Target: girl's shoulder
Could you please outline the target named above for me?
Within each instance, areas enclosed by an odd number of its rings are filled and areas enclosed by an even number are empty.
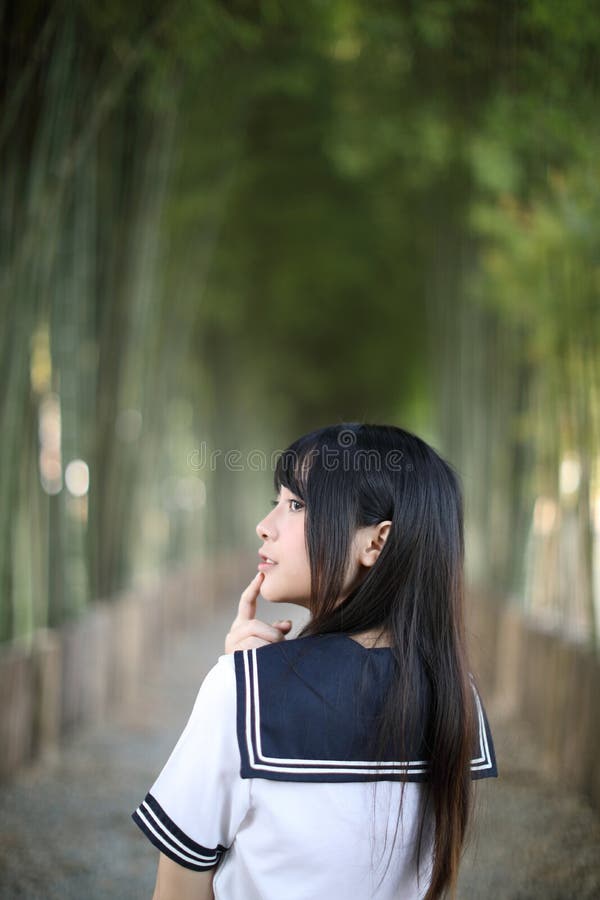
[[[389,647],[366,648],[345,633],[329,633],[284,640],[245,651],[235,651],[233,655],[239,699],[246,690],[260,689],[262,695],[269,698],[270,704],[281,705],[286,709],[302,709],[316,716],[324,709],[334,707],[342,717],[350,700],[357,701],[357,692],[373,701],[385,694],[385,687],[394,674],[395,661],[393,650]]]
[[[368,658],[387,664],[393,661],[393,649],[389,646],[365,646],[369,641],[362,642],[345,632],[336,632],[291,638],[248,650],[234,651],[234,657],[240,658],[240,654],[256,656],[266,666],[292,661],[302,664],[301,660],[306,660],[305,665],[313,665],[317,662],[331,670],[347,664],[355,668]]]
[[[241,777],[303,781],[428,780],[427,753],[419,736],[408,748],[406,759],[399,760],[390,755],[383,765],[371,758],[369,749],[395,672],[395,656],[390,647],[365,648],[346,634],[336,633],[286,640],[252,649],[234,652],[237,707],[237,736],[241,759]],[[479,719],[478,744],[473,757],[472,776],[479,778],[497,774],[492,738],[483,705],[475,691]]]
[[[337,632],[314,635],[309,635],[297,638],[289,638],[275,643],[264,645],[249,651],[235,651],[235,653],[252,653],[265,659],[296,659],[309,658],[313,660],[320,658],[331,667],[338,665],[344,660],[359,662],[367,654],[373,654],[372,660],[378,657],[382,660],[390,661],[393,657],[393,652],[391,646],[370,646],[368,641],[360,640],[361,635],[353,636],[343,632]]]

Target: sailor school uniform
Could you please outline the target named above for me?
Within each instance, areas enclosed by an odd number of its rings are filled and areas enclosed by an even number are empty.
[[[213,882],[214,900],[393,900],[423,898],[429,882],[431,855],[427,838],[417,867],[419,810],[428,770],[427,752],[414,740],[404,759],[370,760],[367,748],[396,663],[390,647],[366,649],[347,634],[337,633],[292,639],[220,656],[202,683],[188,721],[165,766],[131,817],[158,850],[185,868],[198,871],[216,868]],[[478,727],[471,765],[472,779],[498,776],[489,722],[477,690],[473,684]],[[399,832],[395,835],[401,794],[402,812]]]

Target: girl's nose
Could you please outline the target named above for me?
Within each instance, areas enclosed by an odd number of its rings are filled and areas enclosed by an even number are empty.
[[[256,527],[256,534],[263,540],[273,537],[276,531],[276,524],[271,524],[276,522],[276,509],[272,508],[262,520],[260,520]]]
[[[269,532],[265,524],[266,519],[262,519],[257,525],[256,528],[256,532],[259,538],[263,539],[268,538]]]

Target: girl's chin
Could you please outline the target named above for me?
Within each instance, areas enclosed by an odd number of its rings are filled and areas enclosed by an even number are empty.
[[[296,598],[285,592],[274,587],[270,588],[271,587],[263,582],[260,589],[260,594],[268,603],[287,603],[302,606],[308,606],[308,598],[305,602],[302,598]]]
[[[269,590],[269,586],[265,587],[263,583],[260,590],[260,593],[263,598],[269,602],[278,602],[285,601],[286,597],[282,593],[282,592],[275,589]]]
[[[276,604],[280,603],[284,604],[288,604],[304,608],[309,609],[309,599],[296,598],[287,594],[282,594],[273,592],[272,594],[266,593],[261,590],[261,596],[268,602],[272,604]]]
[[[281,592],[274,589],[270,586],[268,575],[263,581],[260,587],[260,595],[266,600],[270,601],[276,598]]]

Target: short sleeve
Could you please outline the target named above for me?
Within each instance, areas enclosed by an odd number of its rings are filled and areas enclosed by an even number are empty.
[[[250,806],[250,782],[240,777],[240,759],[236,733],[236,685],[232,654],[223,654],[206,676],[200,688],[187,724],[164,767],[142,802],[131,816],[152,843],[164,854],[185,868],[203,870],[215,868],[233,841],[237,831]]]

